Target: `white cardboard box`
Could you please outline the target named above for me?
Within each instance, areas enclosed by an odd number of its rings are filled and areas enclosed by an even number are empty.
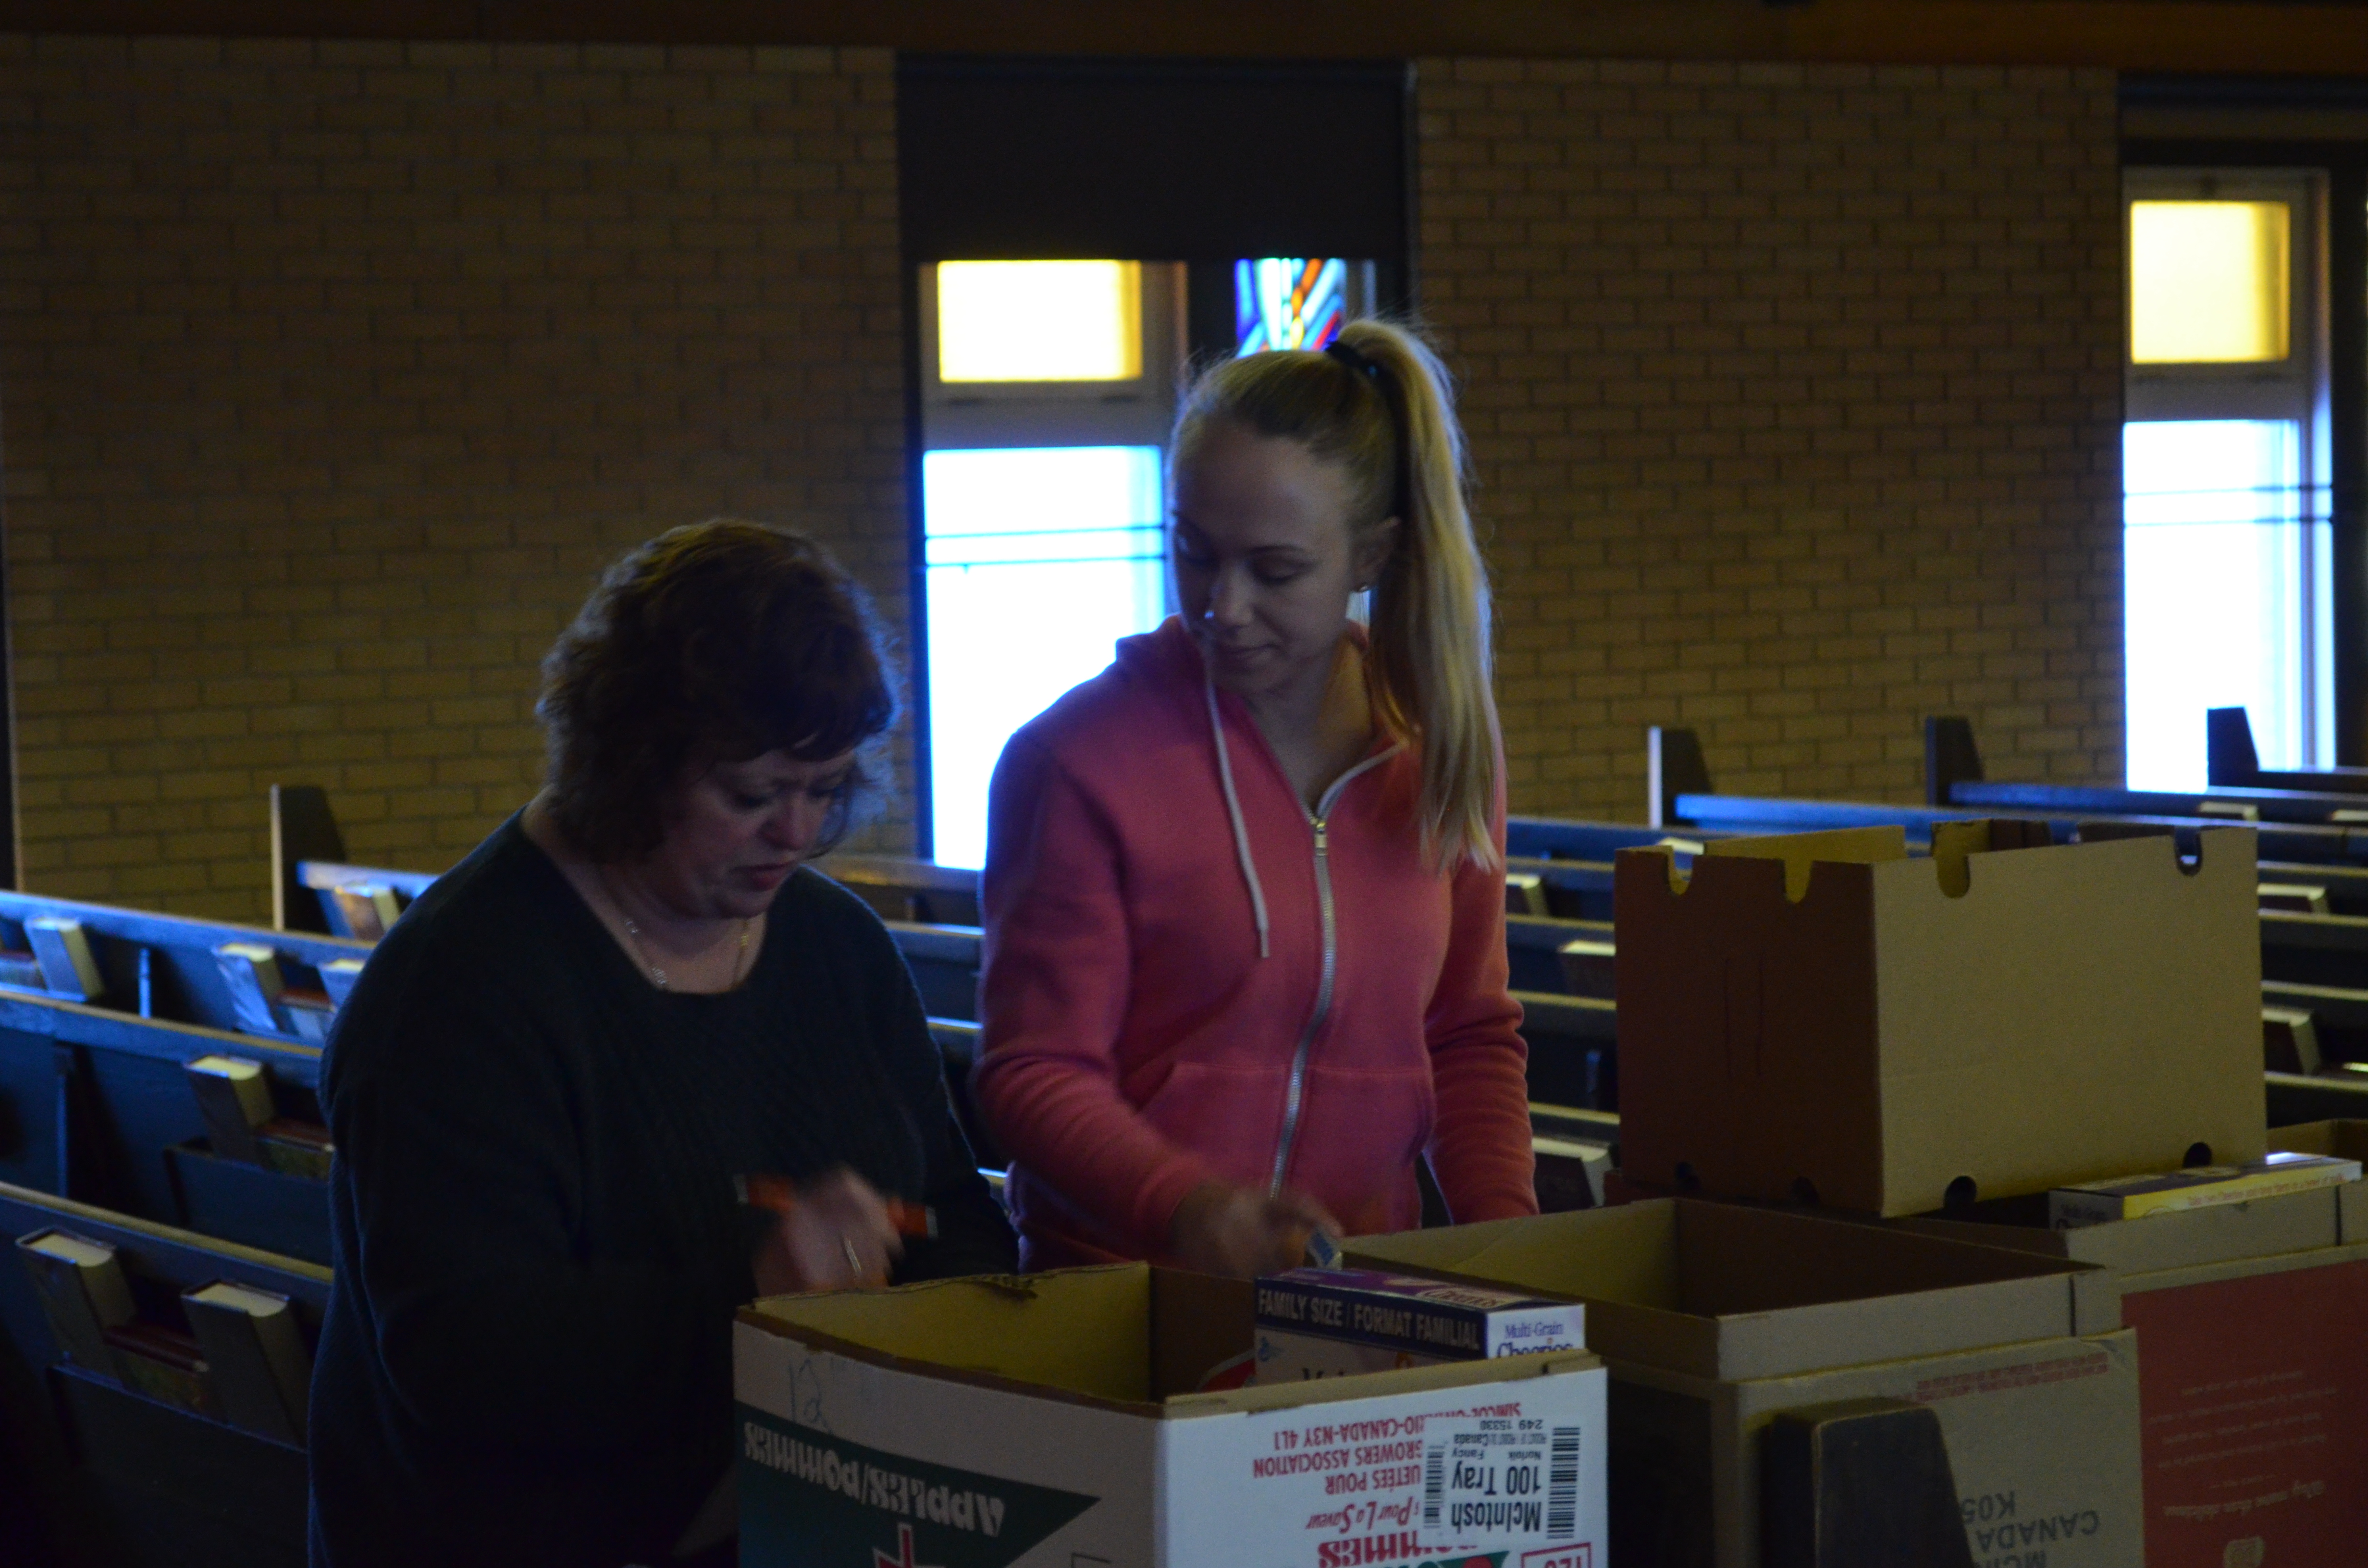
[[[1600,1568],[1606,1561],[1604,1370],[1588,1352],[1518,1357],[1268,1388],[1198,1389],[1242,1371],[1249,1347],[1250,1286],[1131,1265],[762,1301],[744,1311],[734,1333],[743,1562],[749,1568],[1325,1568],[1474,1563],[1477,1568]]]

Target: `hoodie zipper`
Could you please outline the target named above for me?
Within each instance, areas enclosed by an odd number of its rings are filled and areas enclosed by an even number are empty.
[[[1287,1085],[1283,1120],[1270,1176],[1269,1196],[1280,1196],[1300,1125],[1304,1096],[1306,1071],[1314,1040],[1327,1020],[1335,988],[1338,938],[1336,907],[1328,860],[1328,818],[1343,790],[1354,778],[1394,756],[1398,748],[1393,746],[1344,773],[1327,789],[1308,818],[1313,836],[1314,867],[1318,896],[1321,940],[1320,981],[1314,1006],[1295,1047]]]

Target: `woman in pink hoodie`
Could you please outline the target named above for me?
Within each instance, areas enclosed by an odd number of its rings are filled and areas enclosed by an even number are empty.
[[[1486,583],[1463,497],[1463,450],[1439,361],[1416,337],[1383,323],[1359,321],[1327,350],[1263,353],[1212,368],[1190,392],[1172,441],[1172,558],[1181,615],[1118,645],[1115,662],[1018,732],[991,784],[979,1105],[1013,1163],[1008,1189],[1030,1268],[1144,1256],[1239,1276],[1295,1265],[1314,1231],[1369,1234],[1419,1223],[1416,1161],[1427,1157],[1454,1220],[1488,1220],[1536,1211],[1520,1009],[1506,989],[1501,747],[1490,684]],[[1350,617],[1360,591],[1371,591],[1370,632]]]

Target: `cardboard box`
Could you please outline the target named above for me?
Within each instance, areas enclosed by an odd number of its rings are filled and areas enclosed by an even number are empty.
[[[1914,1231],[2106,1264],[2119,1273],[2124,1323],[2137,1333],[2148,1568],[2222,1568],[2227,1562],[2350,1568],[2368,1540],[2368,1340],[2351,1328],[2368,1318],[2368,1244],[2337,1245],[2343,1188],[2330,1188],[2219,1208],[2167,1212],[2065,1231],[2046,1229],[2038,1199],[1990,1206],[1983,1222],[1927,1219],[1896,1222]]]
[[[1616,876],[1623,1167],[1640,1182],[1772,1202],[1800,1200],[1890,1216],[1924,1212],[1963,1197],[1994,1198],[2184,1164],[2197,1143],[2224,1165],[2257,1158],[2264,1150],[2254,831],[2206,829],[2200,866],[2184,870],[2168,837],[1991,850],[1991,824],[1941,824],[1930,859],[1908,859],[1897,827],[1710,842],[1685,880],[1661,849],[1621,850]]]
[[[2008,1247],[2112,1269],[2123,1277],[2332,1247],[2343,1241],[2340,1212],[2351,1184],[2229,1205],[2166,1212],[2063,1230],[2050,1228],[2046,1197],[2035,1195],[1975,1206],[1959,1215],[1914,1217],[1891,1222],[1907,1232],[1982,1245]]]
[[[2267,1142],[2271,1150],[2333,1155],[2368,1162],[2368,1121],[2338,1119],[2301,1124],[2272,1130]],[[2345,1243],[2368,1242],[2368,1182],[2351,1184],[2339,1190],[2340,1239]]]
[[[741,1562],[750,1568],[969,1568],[1259,1564],[1261,1568],[1343,1568],[1473,1562],[1487,1568],[1599,1568],[1606,1562],[1604,1369],[1584,1350],[1507,1358],[1264,1388],[1218,1387],[1245,1371],[1250,1345],[1251,1286],[1133,1265],[766,1301],[742,1312],[734,1335],[740,1426]]]
[[[2110,1272],[2065,1260],[1800,1213],[1662,1198],[1612,1209],[1354,1240],[1349,1259],[1362,1266],[1431,1271],[1585,1301],[1588,1342],[1611,1370],[1611,1471],[1617,1498],[1612,1559],[1759,1568],[1759,1441],[1776,1413],[1849,1399],[1888,1396],[1930,1405],[1938,1415],[1975,1563],[2045,1562],[2048,1568],[2138,1568],[2142,1559],[2137,1358]]]

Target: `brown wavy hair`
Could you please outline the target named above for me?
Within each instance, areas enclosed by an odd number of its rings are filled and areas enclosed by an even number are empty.
[[[819,546],[798,533],[744,521],[719,519],[674,528],[631,551],[612,565],[544,659],[537,712],[547,736],[552,815],[569,841],[597,862],[632,858],[655,850],[665,835],[664,798],[690,771],[780,750],[810,763],[857,753],[856,777],[825,824],[822,848],[841,839],[878,792],[877,744],[898,716],[894,674],[884,633],[868,596]]]

